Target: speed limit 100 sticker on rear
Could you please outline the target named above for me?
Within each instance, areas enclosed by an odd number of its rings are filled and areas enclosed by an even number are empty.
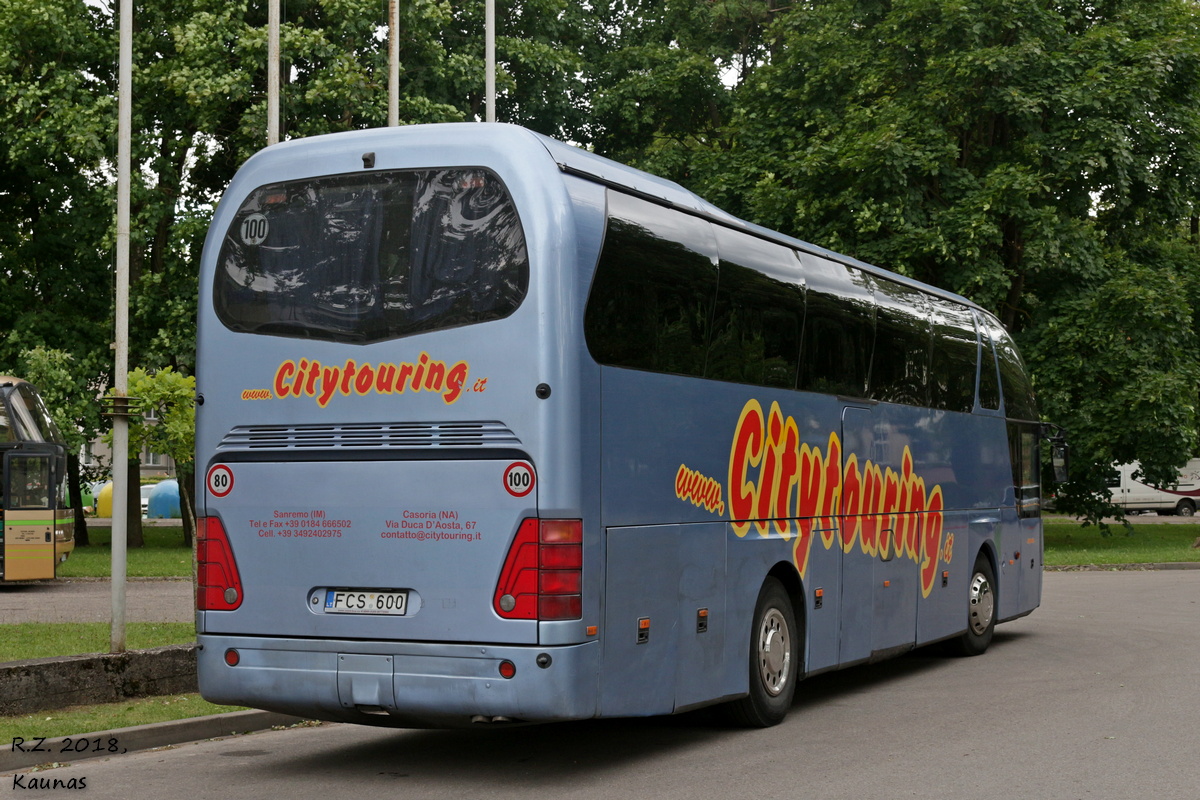
[[[511,495],[518,498],[528,496],[534,487],[536,480],[532,465],[523,461],[518,461],[510,464],[504,471],[503,480],[505,490]]]
[[[233,472],[229,466],[222,464],[217,464],[209,469],[206,479],[207,488],[210,494],[221,499],[231,493],[234,483]]]

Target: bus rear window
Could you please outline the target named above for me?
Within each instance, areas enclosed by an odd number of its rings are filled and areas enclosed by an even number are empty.
[[[267,185],[255,190],[242,205],[225,236],[220,252],[214,291],[215,310],[223,323],[233,331],[359,343],[368,343],[503,318],[514,312],[527,293],[529,270],[525,239],[516,210],[500,179],[488,170],[455,168],[346,175]]]

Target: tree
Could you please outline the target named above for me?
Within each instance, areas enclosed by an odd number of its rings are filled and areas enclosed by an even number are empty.
[[[136,452],[146,449],[169,456],[175,464],[180,494],[180,506],[182,514],[184,545],[191,546],[195,529],[195,507],[193,491],[195,477],[194,454],[194,418],[195,378],[175,371],[169,366],[151,373],[139,367],[129,373],[130,396],[135,398],[131,405],[138,416],[132,419],[130,429],[130,450]]]
[[[590,106],[585,139],[601,154],[694,186],[701,171],[710,179],[705,189],[713,189],[725,167],[731,140],[730,124],[736,92],[770,53],[765,31],[786,3],[776,0],[727,0],[700,4],[683,0],[605,0],[596,4],[595,33],[587,50],[586,74]]]
[[[0,331],[0,372],[21,372],[23,353],[43,346],[69,355],[75,368],[87,371],[77,379],[87,385],[106,376],[112,296],[105,238],[112,221],[112,206],[98,175],[102,172],[109,115],[115,113],[115,101],[104,85],[108,48],[96,31],[97,11],[81,0],[1,0],[0,9],[0,121]]]
[[[73,355],[64,351],[39,346],[22,353],[20,375],[37,387],[66,443],[68,495],[71,499],[75,521],[74,532],[76,544],[82,546],[90,544],[82,503],[81,478],[94,479],[98,476],[81,474],[80,453],[83,447],[98,435],[105,423],[100,414],[99,395],[102,387],[95,382],[96,370],[80,366]]]
[[[1192,226],[1200,196],[1200,8],[1185,0],[1050,3],[1038,0],[833,0],[791,6],[767,32],[771,54],[737,94],[726,165],[693,159],[704,171],[691,184],[752,220],[971,297],[997,313],[1030,355],[1044,416],[1066,426],[1076,443],[1081,479],[1066,489],[1064,502],[1097,497],[1098,477],[1113,461],[1139,460],[1148,478],[1162,481],[1196,447],[1196,369],[1194,304],[1200,267]],[[1150,360],[1131,364],[1132,352]]]

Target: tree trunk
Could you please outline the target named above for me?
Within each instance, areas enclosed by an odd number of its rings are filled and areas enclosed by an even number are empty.
[[[139,548],[144,546],[142,523],[141,502],[140,458],[133,458],[128,460],[128,476],[126,501],[127,517],[127,547],[134,548]]]
[[[79,457],[77,453],[68,453],[67,458],[67,471],[68,495],[71,499],[74,517],[73,535],[76,546],[89,546],[89,541],[85,515],[83,509],[81,487]]]
[[[192,546],[196,522],[194,499],[194,471],[190,469],[177,468],[177,477],[180,493],[180,506],[183,525],[183,531],[184,545],[190,547]]]

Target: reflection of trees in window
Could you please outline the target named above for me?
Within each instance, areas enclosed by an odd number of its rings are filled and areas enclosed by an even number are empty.
[[[528,262],[520,220],[502,183],[488,171],[475,169],[444,169],[333,177],[264,186],[252,193],[239,210],[221,248],[215,300],[219,318],[233,330],[349,341],[376,341],[418,332],[501,318],[513,312],[523,298],[528,284]]]
[[[711,230],[706,222],[623,194],[610,193],[610,217],[603,251],[598,264],[585,316],[585,330],[590,353],[601,363],[686,375],[703,375],[717,279]]]
[[[871,370],[871,397],[882,401],[919,405],[928,405],[928,379],[930,340],[930,327],[923,294],[917,290],[892,281],[877,279],[876,284],[876,299],[877,303],[875,340]]]
[[[930,405],[935,408],[961,412],[971,412],[974,405],[978,345],[973,318],[969,309],[956,303],[931,295],[933,330],[929,377]]]
[[[1000,389],[995,356],[988,326],[984,324],[979,325],[981,343],[980,352],[979,403],[982,408],[997,411],[1000,407]]]
[[[967,306],[808,252],[798,253],[789,247],[617,192],[609,192],[609,221],[585,315],[585,331],[590,352],[599,363],[756,385],[789,388],[969,413],[975,406],[978,348],[974,312]],[[993,379],[980,390],[999,407],[999,385],[994,357],[984,369]],[[1018,359],[1012,368],[1023,376]]]
[[[805,306],[804,288],[796,254],[791,249],[725,228],[715,227],[718,245],[721,256],[719,282],[714,316],[712,341],[708,349],[706,376],[714,379],[793,389],[796,384]]]
[[[808,284],[800,389],[865,398],[874,344],[875,307],[867,276],[860,270],[821,258],[805,256],[803,260]]]
[[[1038,420],[1038,414],[1032,386],[1026,373],[1020,356],[1010,336],[997,324],[993,332],[996,345],[996,353],[1000,371],[1002,392],[1005,405],[1005,414],[1009,419],[1030,420]]]

